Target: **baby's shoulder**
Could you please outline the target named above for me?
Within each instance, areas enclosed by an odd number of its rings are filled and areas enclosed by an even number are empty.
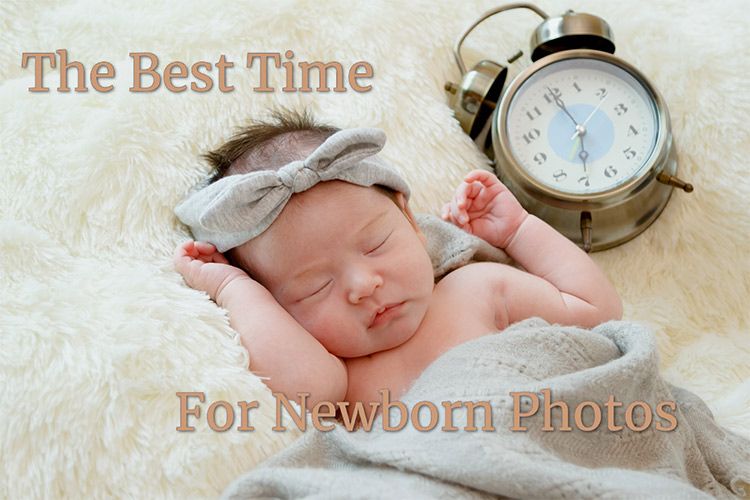
[[[500,283],[512,281],[514,276],[522,271],[506,264],[491,262],[474,262],[461,267],[444,276],[437,286],[435,292],[454,308],[460,307],[462,311],[470,311],[474,314],[492,323],[496,329],[504,329],[509,323],[505,302],[505,298],[500,291]]]
[[[505,276],[510,272],[517,271],[515,268],[506,264],[494,262],[474,262],[465,265],[454,270],[447,274],[439,281],[438,285],[453,290],[457,289],[464,290],[467,288],[473,288],[477,292],[483,290],[489,291],[499,279]]]

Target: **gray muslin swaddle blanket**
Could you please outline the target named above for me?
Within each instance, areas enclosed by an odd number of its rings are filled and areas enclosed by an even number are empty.
[[[443,354],[425,370],[400,400],[409,410],[422,401],[431,401],[439,408],[442,401],[489,401],[493,412],[485,421],[483,410],[475,412],[477,431],[467,431],[468,413],[466,407],[453,409],[452,424],[460,430],[453,432],[440,430],[446,422],[443,411],[432,431],[420,431],[410,422],[398,432],[383,430],[382,415],[376,418],[370,430],[349,431],[340,423],[330,432],[317,431],[307,413],[307,430],[299,440],[234,481],[222,494],[224,499],[277,498],[336,499],[447,498],[481,499],[498,498],[732,498],[750,493],[750,441],[719,426],[705,403],[695,394],[665,382],[658,369],[658,354],[653,333],[638,323],[612,320],[590,330],[549,324],[540,318],[529,318],[498,332],[461,344]],[[603,422],[596,431],[542,432],[542,411],[523,421],[528,431],[512,431],[514,402],[509,392],[532,392],[544,401],[543,389],[549,389],[552,401],[564,400],[572,410],[583,401],[594,401],[603,406],[611,394],[624,405],[616,409],[615,420],[622,425],[624,408],[634,401],[643,401],[653,408],[661,401],[675,401],[677,428],[668,432],[656,430],[653,424],[642,431],[610,431]],[[467,262],[484,260],[510,262],[506,253],[432,215],[417,215],[417,222],[425,234],[437,279]],[[553,412],[553,425],[559,430],[561,415]],[[401,415],[391,414],[390,425],[396,426]],[[481,430],[486,423],[492,424],[493,431]],[[422,423],[429,420],[427,411],[423,411]]]
[[[445,275],[461,266],[474,262],[490,261],[509,264],[513,263],[512,259],[502,250],[495,247],[484,240],[468,233],[453,224],[444,221],[436,216],[428,214],[415,214],[415,221],[427,239],[427,251],[430,256],[436,281],[438,281]]]

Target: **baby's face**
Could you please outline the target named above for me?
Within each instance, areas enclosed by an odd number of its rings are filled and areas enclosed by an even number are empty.
[[[384,194],[373,188],[367,188],[340,181],[321,182],[308,191],[294,195],[277,219],[265,232],[236,250],[254,278],[264,285],[287,311],[332,354],[346,358],[363,356],[395,347],[405,342],[415,333],[426,314],[434,286],[433,270],[423,237],[414,222],[411,210],[405,209],[411,220]],[[373,318],[378,309],[391,304],[403,304],[379,318],[373,324]]]

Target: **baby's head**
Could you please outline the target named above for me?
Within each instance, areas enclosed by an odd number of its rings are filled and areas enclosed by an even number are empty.
[[[224,253],[231,263],[241,268],[270,291],[279,303],[331,353],[341,357],[358,357],[393,348],[407,341],[416,331],[425,316],[434,286],[433,269],[426,248],[426,240],[416,224],[405,194],[377,184],[367,187],[339,180],[330,180],[293,195],[281,212],[264,232]],[[272,122],[257,122],[239,132],[229,142],[205,156],[218,170],[211,183],[226,177],[261,170],[277,170],[291,162],[305,159],[338,129],[318,124],[307,115],[284,111],[276,113]],[[373,319],[378,310],[394,304],[403,304],[381,317],[373,324]]]

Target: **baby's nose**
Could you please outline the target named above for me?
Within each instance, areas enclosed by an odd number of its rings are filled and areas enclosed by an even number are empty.
[[[375,290],[383,284],[383,280],[381,274],[370,272],[358,272],[352,276],[350,283],[349,296],[350,302],[357,304],[363,299],[368,297],[374,294]]]

